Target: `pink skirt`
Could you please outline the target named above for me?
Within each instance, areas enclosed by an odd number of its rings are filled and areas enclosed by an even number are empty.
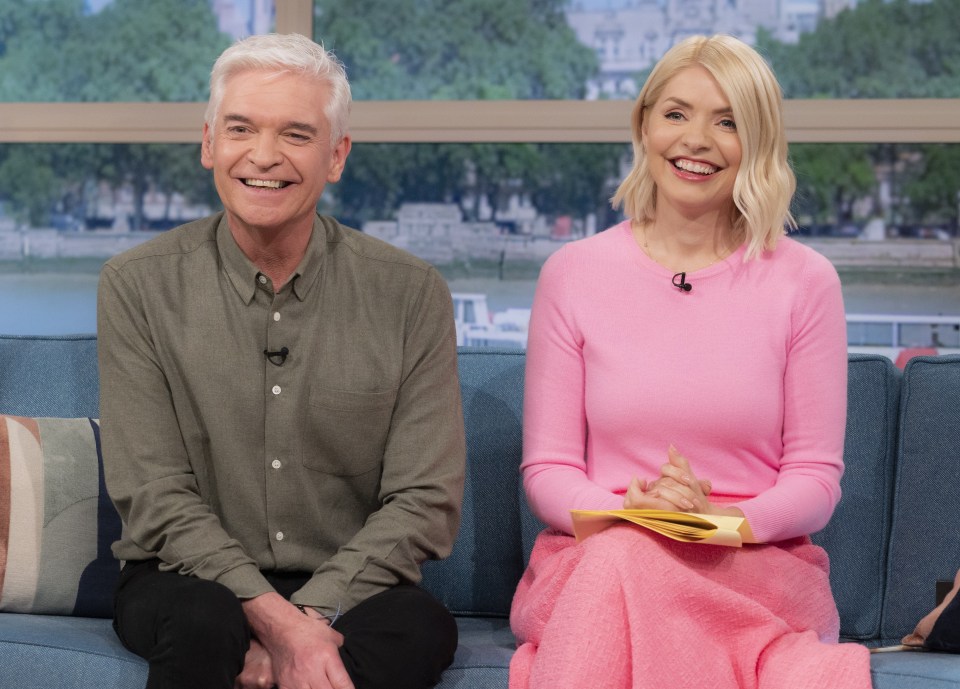
[[[871,685],[868,649],[857,644],[838,644],[839,619],[829,585],[827,553],[804,538],[779,543],[738,548],[679,543],[630,525],[618,525],[576,544],[572,537],[549,530],[539,534],[529,564],[512,602],[511,627],[520,644],[510,666],[509,689],[868,689]]]

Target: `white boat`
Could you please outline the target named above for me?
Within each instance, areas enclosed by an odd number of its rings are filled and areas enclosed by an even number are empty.
[[[915,355],[960,354],[960,316],[876,314],[847,314],[848,352],[879,354],[887,357],[901,368]],[[488,307],[486,293],[453,293],[453,297],[458,345],[526,349],[530,309],[511,308],[492,314]]]
[[[871,314],[847,314],[848,348],[849,352],[880,354],[888,357],[902,368],[912,356],[960,353],[960,316]]]
[[[452,293],[458,346],[476,346],[500,348],[525,349],[527,342],[527,326],[530,314],[530,309],[510,309],[492,316],[488,308],[486,295],[481,293]]]

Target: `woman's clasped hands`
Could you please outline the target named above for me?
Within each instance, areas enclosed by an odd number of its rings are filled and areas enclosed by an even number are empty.
[[[687,512],[711,513],[715,510],[708,498],[713,487],[709,480],[698,479],[692,470],[688,461],[672,444],[668,449],[668,461],[661,466],[661,476],[652,482],[635,477],[631,480],[624,498],[623,509],[656,509]]]

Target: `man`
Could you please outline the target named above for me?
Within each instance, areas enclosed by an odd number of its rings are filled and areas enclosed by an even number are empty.
[[[457,638],[452,616],[416,585],[422,560],[448,555],[459,524],[465,449],[450,295],[440,275],[426,263],[315,213],[325,185],[339,180],[352,144],[346,126],[351,94],[342,66],[320,47],[302,36],[269,35],[244,39],[223,53],[213,68],[200,162],[212,172],[225,212],[170,231],[107,262],[100,277],[98,316],[104,466],[108,488],[125,525],[114,555],[126,562],[117,590],[114,627],[126,646],[149,661],[148,688],[274,687],[304,689],[432,686],[452,660]]]

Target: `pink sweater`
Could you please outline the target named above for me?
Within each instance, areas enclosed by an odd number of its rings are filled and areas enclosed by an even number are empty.
[[[570,509],[619,509],[631,476],[657,479],[671,443],[689,460],[696,476],[713,481],[713,500],[732,502],[743,511],[759,541],[775,541],[816,532],[826,524],[839,498],[846,410],[846,332],[839,278],[827,259],[787,237],[759,259],[743,262],[744,246],[725,260],[686,276],[693,290],[685,293],[672,286],[673,273],[648,258],[633,238],[627,221],[593,237],[572,243],[555,253],[542,268],[535,296],[528,343],[524,412],[524,485],[533,511],[550,526],[570,533]]]

